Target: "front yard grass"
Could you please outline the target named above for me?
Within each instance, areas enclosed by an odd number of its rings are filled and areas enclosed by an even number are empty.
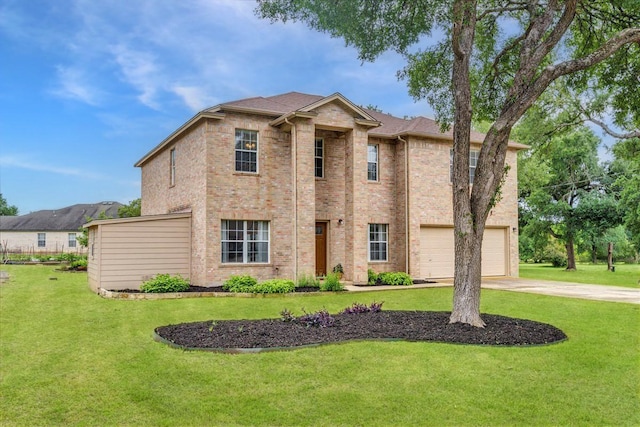
[[[278,317],[282,309],[315,311],[324,307],[333,313],[355,302],[384,301],[384,309],[449,311],[451,307],[452,288],[415,289],[279,298],[216,298],[128,301],[104,299],[88,291],[85,274],[56,272],[51,266],[2,266],[12,278],[0,286],[0,425],[200,426],[205,425],[442,425],[463,426],[490,425],[599,425],[634,426],[640,424],[640,333],[640,306],[506,292],[483,290],[482,312],[542,321],[563,329],[569,341],[545,347],[507,348],[407,342],[367,342],[325,346],[294,351],[239,355],[179,351],[152,340],[152,330],[159,325],[215,319]]]
[[[520,263],[519,270],[520,277],[543,280],[608,285],[636,288],[640,288],[640,264],[615,264],[615,272],[608,271],[606,264],[577,264],[577,271],[568,271],[563,267],[554,267],[550,264],[538,264]]]

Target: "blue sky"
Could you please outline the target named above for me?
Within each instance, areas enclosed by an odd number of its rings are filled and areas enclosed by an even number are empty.
[[[373,105],[399,117],[421,115],[433,118],[433,111],[425,101],[415,102],[407,93],[406,82],[397,80],[396,73],[406,64],[402,57],[392,52],[384,54],[374,63],[360,63],[355,49],[345,46],[343,41],[311,30],[301,23],[271,23],[254,16],[254,0],[0,0],[0,193],[23,214],[42,209],[55,209],[78,203],[90,203],[109,200],[126,203],[140,196],[140,170],[132,165],[198,111],[219,103],[255,96],[269,96],[292,91],[323,95],[340,92],[358,105]]]
[[[111,200],[126,203],[140,196],[140,170],[132,165],[199,110],[224,102],[255,96],[267,96],[293,91],[322,95],[339,92],[359,105],[375,105],[393,115],[434,115],[425,101],[416,103],[408,96],[405,82],[397,80],[396,73],[405,61],[395,53],[385,54],[374,63],[361,63],[354,48],[345,47],[343,41],[308,29],[302,23],[273,24],[254,15],[255,2],[248,0],[138,0],[122,1],[66,0],[0,0],[0,191],[10,205],[17,205],[20,215],[42,209],[55,209],[75,204]]]

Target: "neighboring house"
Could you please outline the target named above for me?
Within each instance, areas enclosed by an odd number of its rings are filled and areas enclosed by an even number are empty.
[[[114,218],[118,216],[118,209],[122,204],[115,202],[102,202],[91,204],[79,204],[55,210],[43,210],[19,216],[0,216],[0,244],[4,252],[15,253],[42,253],[81,252],[87,248],[81,248],[77,240],[81,233],[80,229],[87,221],[87,217],[97,218],[103,211],[107,217]]]
[[[159,221],[177,215],[190,215],[191,241],[190,280],[195,285],[219,284],[232,275],[248,274],[261,279],[277,277],[294,278],[303,274],[323,276],[339,263],[343,265],[345,281],[366,282],[368,268],[377,271],[403,271],[422,279],[452,277],[454,260],[451,170],[452,132],[441,133],[435,121],[422,117],[403,119],[359,107],[338,93],[326,97],[292,92],[281,95],[251,98],[222,104],[199,112],[136,163],[142,173],[142,215]],[[518,276],[517,209],[517,151],[527,146],[510,143],[506,161],[510,168],[502,190],[502,198],[488,218],[483,254],[483,274]],[[484,135],[473,132],[470,174],[473,178],[478,151]],[[91,228],[94,240],[109,229],[109,221],[103,221]],[[113,288],[139,286],[139,282],[112,284]],[[157,273],[171,272],[170,268],[158,268]],[[92,288],[100,287],[99,276]]]

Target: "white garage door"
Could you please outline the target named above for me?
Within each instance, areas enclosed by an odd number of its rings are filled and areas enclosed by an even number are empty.
[[[420,238],[421,249],[420,260],[420,276],[424,278],[445,278],[454,276],[454,239],[453,228],[447,227],[422,227]],[[507,270],[506,229],[502,228],[489,228],[485,230],[482,254],[482,276],[499,276],[506,275]]]

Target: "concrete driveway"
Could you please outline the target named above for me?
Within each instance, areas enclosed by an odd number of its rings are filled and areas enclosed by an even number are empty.
[[[640,304],[640,289],[600,285],[547,281],[509,277],[484,277],[482,281],[482,288],[507,291],[542,294],[547,295],[604,301]],[[396,286],[384,286],[368,287],[347,285],[346,288],[350,291],[397,290],[407,288]],[[445,279],[429,284],[414,285],[410,288],[443,287],[452,286],[454,279]]]

